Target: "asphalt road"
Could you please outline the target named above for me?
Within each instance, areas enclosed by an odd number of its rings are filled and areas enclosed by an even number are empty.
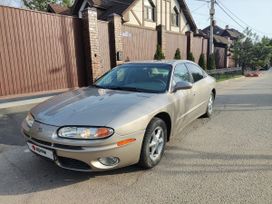
[[[110,172],[100,173],[83,173],[73,172],[61,169],[29,152],[20,135],[20,122],[25,116],[30,106],[0,110],[0,204],[24,203],[28,204],[37,203],[123,203],[251,203],[272,203],[272,70],[257,78],[244,78],[218,84],[218,94],[216,102],[216,111],[211,119],[198,119],[186,128],[181,136],[173,138],[167,146],[166,154],[158,167],[148,171],[144,171],[134,166]]]

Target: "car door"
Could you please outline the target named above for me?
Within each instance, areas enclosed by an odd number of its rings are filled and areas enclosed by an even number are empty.
[[[192,109],[193,92],[189,89],[190,90],[179,90],[175,92],[172,93],[172,94],[174,98],[174,105],[175,109],[174,111],[176,114],[175,126],[176,128],[176,134],[178,134],[186,124],[189,119],[188,117],[188,113],[190,109]],[[186,68],[185,63],[180,63],[175,66],[173,73],[171,84],[173,88],[177,82],[181,81],[192,82],[192,79],[187,67]]]
[[[206,112],[206,106],[210,93],[208,93],[207,83],[206,78],[207,80],[205,72],[197,65],[193,63],[186,63],[186,65],[192,77],[193,81],[193,86],[192,90],[193,94],[192,106],[190,112],[190,116],[189,116],[191,121],[197,118],[202,115]]]

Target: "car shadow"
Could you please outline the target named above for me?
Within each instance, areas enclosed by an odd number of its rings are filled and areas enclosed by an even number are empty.
[[[82,182],[90,180],[90,182],[97,177],[104,177],[118,175],[128,174],[142,171],[143,169],[135,165],[128,167],[123,168],[105,172],[79,172],[63,169],[57,166],[51,161],[40,157],[29,152],[26,146],[19,148],[11,147],[11,150],[7,150],[1,153],[0,154],[0,164],[1,162],[0,171],[1,180],[0,185],[0,195],[12,195],[25,194],[42,191],[55,189],[56,188],[63,187]]]
[[[192,175],[207,174],[217,174],[236,173],[259,172],[272,171],[272,154],[234,154],[218,152],[207,152],[174,146],[168,146],[165,156],[167,158],[162,162],[164,167],[161,168],[161,173],[164,174],[175,173],[179,174],[179,173]]]

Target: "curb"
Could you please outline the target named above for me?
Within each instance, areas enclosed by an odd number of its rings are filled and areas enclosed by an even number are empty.
[[[15,107],[22,106],[26,105],[37,104],[49,99],[50,98],[54,96],[49,96],[51,97],[45,97],[33,99],[25,100],[18,101],[12,102],[0,103],[0,109],[12,108]]]

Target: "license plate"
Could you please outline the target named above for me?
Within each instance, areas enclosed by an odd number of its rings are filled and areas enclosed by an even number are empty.
[[[31,143],[27,143],[28,146],[30,150],[44,157],[48,158],[52,160],[54,160],[54,155],[53,151],[49,150],[44,148]]]

